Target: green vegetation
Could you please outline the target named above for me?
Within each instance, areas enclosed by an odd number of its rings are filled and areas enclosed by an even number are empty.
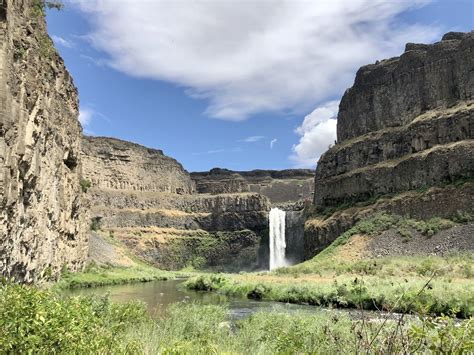
[[[470,283],[451,283],[446,281],[436,280],[427,281],[422,279],[390,278],[367,277],[363,278],[343,276],[327,279],[316,280],[273,278],[262,276],[200,275],[186,281],[185,286],[190,289],[206,291],[217,291],[221,294],[290,303],[340,308],[362,308],[368,310],[381,310],[404,313],[426,313],[437,315],[454,313],[457,317],[468,318],[474,314],[474,285]],[[423,293],[419,293],[419,289],[423,289]]]
[[[315,274],[328,276],[345,274],[358,275],[396,276],[426,276],[435,273],[437,277],[470,277],[463,271],[472,263],[473,255],[469,253],[442,257],[430,256],[405,256],[378,258],[368,258],[361,260],[350,260],[338,257],[338,252],[341,246],[345,245],[354,235],[365,235],[370,237],[392,228],[396,230],[406,241],[412,237],[412,230],[416,230],[429,238],[441,230],[450,228],[455,225],[452,221],[439,218],[433,218],[427,221],[419,221],[394,215],[381,214],[360,222],[337,238],[333,243],[310,260],[287,268],[282,268],[276,271],[277,274]],[[465,214],[460,217],[469,222],[472,217]]]
[[[99,231],[101,226],[100,225],[100,219],[96,217],[91,219],[90,229],[93,231]]]
[[[299,313],[288,314],[278,311],[257,313],[232,325],[226,308],[221,306],[204,306],[193,304],[176,304],[170,307],[166,316],[154,321],[146,315],[145,306],[139,302],[120,305],[109,302],[107,298],[63,298],[50,291],[43,291],[30,287],[6,283],[0,287],[0,353],[82,353],[187,354],[229,353],[242,354],[309,353],[352,353],[356,352],[377,353],[385,352],[402,353],[424,352],[447,353],[474,352],[474,330],[472,319],[457,323],[450,317],[433,318],[425,317],[408,321],[402,317],[397,320],[386,320],[379,322],[368,321],[362,312],[360,319],[351,319],[346,315],[333,312]]]
[[[87,193],[88,190],[91,186],[91,181],[86,179],[81,179],[80,181],[80,185],[82,192]]]
[[[371,258],[365,259],[351,258],[341,254],[341,248],[355,235],[373,236],[392,228],[405,233],[402,237],[407,238],[411,237],[411,231],[415,230],[429,237],[444,228],[449,228],[453,225],[452,221],[436,218],[426,221],[420,221],[382,214],[360,222],[339,237],[328,247],[312,259],[298,265],[279,269],[271,273],[239,275],[199,275],[186,282],[186,287],[197,290],[214,291],[229,295],[284,302],[343,308],[359,308],[407,313],[428,313],[437,315],[454,313],[459,317],[469,318],[474,312],[474,289],[472,263],[473,255],[469,254],[440,257],[431,256]],[[423,293],[419,294],[419,289],[423,289]]]
[[[315,216],[322,216],[329,217],[335,212],[344,210],[353,207],[362,207],[374,204],[379,200],[392,198],[396,195],[393,193],[388,193],[386,194],[374,194],[347,198],[338,204],[336,205],[324,207],[314,207],[308,211],[309,214]],[[456,188],[461,188],[466,184],[474,182],[474,176],[469,177],[460,177],[444,181],[439,184],[438,187],[447,187],[452,186]],[[398,194],[411,191],[416,192],[420,195],[424,195],[429,191],[431,187],[426,186],[422,186],[415,190],[408,190],[403,192],[399,192]]]
[[[63,289],[65,288],[94,287],[108,285],[113,285],[140,282],[147,282],[157,280],[166,280],[175,278],[179,276],[185,276],[184,273],[164,271],[150,266],[141,265],[130,267],[122,267],[98,266],[94,264],[90,264],[85,270],[84,272],[74,273],[64,272],[60,281],[55,286],[55,288]]]
[[[73,298],[63,299],[53,292],[40,290],[22,285],[4,283],[0,288],[0,353],[30,353],[100,353],[133,352],[136,348],[134,343],[130,342],[125,345],[119,340],[125,329],[143,321],[145,315],[145,309],[142,304],[132,303],[124,305],[111,304],[106,298]]]

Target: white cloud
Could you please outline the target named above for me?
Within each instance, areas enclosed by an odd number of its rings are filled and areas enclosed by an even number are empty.
[[[239,142],[254,143],[259,141],[265,138],[265,136],[252,136],[248,137],[238,141]]]
[[[307,111],[317,103],[340,94],[352,83],[355,71],[360,65],[401,53],[405,42],[429,42],[439,37],[439,30],[431,27],[401,23],[398,15],[412,8],[424,5],[431,0],[338,0],[326,1],[304,0],[256,0],[252,1],[214,0],[201,1],[181,0],[70,0],[86,13],[93,29],[89,36],[93,44],[108,55],[107,64],[132,76],[169,81],[185,88],[187,95],[210,100],[206,112],[209,116],[230,120],[242,120],[261,112],[301,113]]]
[[[62,46],[68,48],[72,48],[74,47],[74,43],[72,41],[64,39],[63,37],[52,35],[52,39],[56,46],[57,45]]]
[[[320,106],[306,116],[301,126],[297,127],[295,131],[300,137],[299,143],[293,146],[293,154],[289,158],[299,167],[307,167],[314,168],[319,158],[329,147],[336,139],[337,114],[339,101],[330,101]]]
[[[92,133],[93,132],[87,130],[86,128],[90,127],[92,121],[96,119],[98,119],[102,120],[106,122],[110,125],[112,124],[111,120],[108,117],[94,109],[90,107],[81,107],[79,111],[79,121],[84,129],[84,132]]]
[[[94,115],[94,110],[87,108],[81,108],[79,112],[79,121],[84,128],[88,126],[91,122]]]
[[[270,149],[273,149],[274,145],[276,144],[278,140],[275,138],[271,140],[270,143]]]

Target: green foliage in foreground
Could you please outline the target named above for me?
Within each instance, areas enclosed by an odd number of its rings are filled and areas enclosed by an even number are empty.
[[[365,318],[353,320],[346,315],[333,312],[297,313],[283,313],[279,311],[257,313],[235,324],[229,321],[227,309],[221,306],[203,306],[192,304],[176,304],[169,309],[166,317],[153,321],[146,315],[144,305],[137,303],[118,305],[109,302],[104,298],[60,298],[57,294],[25,286],[7,284],[0,287],[0,353],[96,353],[111,354],[202,353],[270,354],[279,353],[347,353],[414,352],[457,353],[474,351],[474,328],[471,319],[457,324],[449,317],[408,320],[369,322]]]
[[[439,280],[433,280],[428,283],[424,280],[416,279],[409,280],[403,278],[383,279],[375,277],[366,277],[362,279],[355,277],[336,277],[333,282],[318,282],[306,283],[266,281],[257,277],[248,281],[243,281],[233,276],[214,275],[210,274],[197,276],[187,281],[184,285],[190,289],[206,291],[216,291],[228,295],[298,304],[306,304],[325,307],[346,308],[362,308],[368,310],[381,310],[404,313],[428,313],[433,315],[452,314],[462,318],[470,318],[474,313],[474,283],[463,283],[457,284]]]
[[[53,292],[39,290],[32,287],[10,284],[5,284],[0,287],[0,353],[107,353],[122,352],[126,350],[133,352],[135,343],[122,344],[118,339],[125,329],[145,319],[145,309],[142,304],[130,303],[123,305],[112,304],[105,298],[75,298],[63,299]]]
[[[149,266],[143,265],[131,267],[119,267],[97,266],[94,263],[88,266],[84,272],[72,273],[64,273],[60,281],[55,286],[56,288],[63,289],[68,288],[91,287],[110,285],[115,285],[128,283],[147,282],[157,280],[166,280],[175,278],[182,275],[178,272],[172,272],[160,270]]]

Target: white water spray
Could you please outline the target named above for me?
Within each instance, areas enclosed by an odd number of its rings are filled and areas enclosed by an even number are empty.
[[[285,256],[286,247],[285,232],[285,222],[286,212],[277,208],[271,208],[269,216],[269,227],[270,233],[269,237],[270,251],[270,271],[287,265],[287,262]]]

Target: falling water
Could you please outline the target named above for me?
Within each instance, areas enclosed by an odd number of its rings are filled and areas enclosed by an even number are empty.
[[[285,256],[286,243],[285,238],[285,211],[281,210],[277,208],[272,208],[269,215],[270,243],[270,271],[280,267],[286,266],[287,262]]]

